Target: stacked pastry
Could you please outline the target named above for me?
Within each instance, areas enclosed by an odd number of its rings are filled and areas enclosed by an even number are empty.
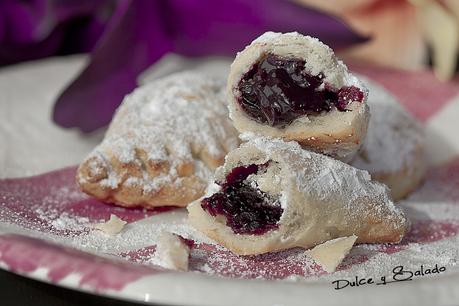
[[[104,140],[80,166],[76,179],[84,192],[118,205],[151,207],[167,205],[188,206],[190,223],[201,232],[237,254],[256,254],[296,247],[309,248],[336,238],[348,237],[363,243],[398,243],[408,229],[408,222],[402,210],[393,203],[389,189],[383,184],[372,180],[367,170],[378,180],[390,184],[397,198],[406,194],[422,178],[422,134],[416,122],[399,107],[392,97],[372,100],[372,95],[358,78],[350,73],[345,65],[336,58],[332,50],[317,39],[295,33],[284,34],[268,32],[258,38],[237,55],[231,67],[225,95],[223,85],[215,80],[191,73],[180,73],[146,85],[127,96],[115,116]],[[384,168],[393,153],[387,147],[396,143],[404,153],[404,159],[395,167]],[[244,143],[238,147],[237,130]],[[371,120],[368,103],[373,108]],[[225,106],[227,102],[229,107],[229,119]],[[397,186],[402,179],[406,183]],[[380,133],[381,128],[389,133]]]
[[[394,205],[386,186],[372,180],[368,172],[360,170],[341,161],[353,161],[364,140],[369,123],[368,90],[335,56],[332,50],[317,39],[295,33],[282,34],[269,32],[264,34],[238,54],[231,67],[227,87],[230,117],[245,143],[227,155],[224,165],[217,169],[215,180],[204,197],[188,206],[190,223],[196,228],[237,254],[256,254],[295,247],[309,248],[327,241],[342,237],[357,236],[357,242],[373,243],[380,242],[399,243],[407,230],[408,222],[402,210]]]

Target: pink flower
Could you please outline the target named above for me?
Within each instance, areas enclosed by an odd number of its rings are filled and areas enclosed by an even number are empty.
[[[324,1],[320,0],[296,0],[302,3],[341,17],[347,22],[358,32],[371,37],[368,42],[351,48],[340,54],[345,60],[355,60],[373,63],[396,68],[409,69],[420,69],[426,67],[428,63],[429,51],[430,49],[434,71],[438,78],[444,80],[450,79],[455,71],[459,39],[459,1],[455,0],[331,0]]]

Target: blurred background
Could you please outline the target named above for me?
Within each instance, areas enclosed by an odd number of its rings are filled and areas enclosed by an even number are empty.
[[[140,8],[145,11],[139,16],[138,25],[131,25],[131,29],[125,29],[125,34],[132,30],[147,31],[152,36],[144,35],[149,39],[154,40],[159,38],[155,31],[172,37],[183,35],[198,37],[197,32],[219,36],[223,43],[222,47],[207,45],[209,53],[225,53],[230,55],[248,43],[245,31],[252,35],[260,35],[256,31],[270,25],[274,29],[297,30],[307,34],[318,34],[328,43],[339,47],[343,58],[403,69],[420,69],[432,62],[439,79],[450,79],[455,69],[457,56],[459,23],[459,1],[453,0],[269,0],[262,1],[236,0],[152,0],[96,0],[1,0],[0,5],[0,65],[9,65],[23,61],[51,56],[94,51],[118,24],[123,23],[126,14],[135,14],[135,10]],[[319,11],[348,25],[355,34],[368,38],[366,42],[354,45],[359,41],[341,37],[342,29],[336,24],[332,25],[319,16]],[[202,55],[206,52],[189,51],[190,55]],[[179,29],[185,33],[173,33]],[[321,32],[320,27],[329,27]],[[240,40],[234,36],[244,36]],[[233,46],[223,41],[229,41]],[[226,22],[226,27],[221,25]]]

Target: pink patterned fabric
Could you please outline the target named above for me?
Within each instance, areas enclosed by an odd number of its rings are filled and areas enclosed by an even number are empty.
[[[1,222],[14,222],[23,227],[40,231],[57,233],[61,235],[77,235],[82,233],[55,230],[50,224],[44,223],[35,215],[34,210],[41,205],[49,209],[69,212],[77,218],[83,216],[95,221],[101,218],[108,219],[110,213],[115,213],[125,220],[134,221],[161,211],[145,211],[141,209],[127,209],[105,204],[89,198],[77,190],[73,182],[75,167],[31,178],[0,181],[0,195],[2,207],[10,209],[9,213],[2,208]],[[214,274],[230,277],[282,279],[292,275],[319,275],[325,273],[319,266],[311,263],[299,248],[276,253],[254,256],[238,256],[209,244],[195,244],[193,252],[200,255],[191,257],[190,270],[205,272],[202,268],[204,261]],[[111,261],[86,267],[85,263],[90,262],[94,255],[87,255],[29,238],[15,236],[0,236],[0,259],[15,271],[24,272],[32,271],[39,266],[54,267],[49,275],[50,281],[57,281],[68,273],[80,270],[85,273],[90,269],[96,268],[100,272],[108,268],[107,273],[111,273]],[[459,158],[450,164],[431,171],[426,182],[412,197],[437,203],[444,200],[454,201],[454,205],[459,205],[459,192],[452,187],[459,184]],[[410,232],[400,245],[380,245],[375,251],[391,254],[406,248],[409,243],[429,243],[456,235],[459,231],[459,216],[449,221],[414,220]],[[148,263],[156,248],[151,246],[118,255],[123,258],[136,263]],[[354,264],[365,262],[368,258],[363,254],[347,257],[339,269],[345,269]],[[59,187],[66,186],[71,190],[66,196],[55,195],[50,198],[49,186]],[[105,283],[103,273],[97,273],[92,276],[101,275],[102,279],[94,279],[96,289],[107,287],[114,289],[115,284],[110,285]],[[66,266],[66,259],[72,265]],[[135,279],[132,275],[127,280]],[[121,268],[115,265],[116,270]],[[78,261],[74,260],[81,257]]]
[[[127,284],[136,280],[142,277],[156,273],[161,270],[151,267],[135,265],[120,261],[112,260],[46,242],[42,240],[34,239],[23,236],[7,234],[8,235],[0,235],[0,257],[1,261],[7,264],[10,271],[18,273],[25,273],[32,272],[39,268],[49,269],[47,276],[48,280],[52,282],[58,282],[73,273],[77,273],[80,278],[78,282],[78,287],[88,286],[98,292],[108,290],[120,290]],[[162,273],[168,272],[163,270]]]

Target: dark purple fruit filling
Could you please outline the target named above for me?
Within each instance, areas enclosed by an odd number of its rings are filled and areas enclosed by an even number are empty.
[[[252,118],[261,123],[266,123],[272,126],[280,126],[288,124],[297,118],[303,115],[325,111],[330,111],[334,105],[339,111],[345,111],[350,101],[363,101],[364,95],[360,89],[354,86],[344,87],[337,91],[323,85],[324,76],[321,74],[314,76],[305,71],[305,61],[293,58],[286,58],[269,54],[249,70],[243,77],[238,85],[241,96],[238,101],[245,113]]]
[[[273,199],[265,193],[249,185],[245,181],[249,175],[257,173],[266,169],[267,164],[259,165],[252,164],[252,165],[236,167],[227,175],[225,182],[217,182],[222,188],[221,192],[216,193],[209,197],[202,200],[201,205],[203,209],[213,216],[222,215],[226,217],[226,223],[236,234],[253,234],[258,235],[266,233],[270,230],[278,228],[278,223],[283,211],[278,200]]]

